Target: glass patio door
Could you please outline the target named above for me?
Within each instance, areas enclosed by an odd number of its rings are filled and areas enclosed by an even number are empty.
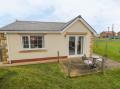
[[[75,55],[75,36],[70,36],[69,39],[69,55]]]
[[[79,55],[83,54],[83,36],[69,36],[69,55]]]

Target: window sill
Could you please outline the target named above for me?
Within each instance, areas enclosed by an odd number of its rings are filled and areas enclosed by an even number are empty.
[[[38,49],[24,49],[18,52],[20,53],[24,53],[37,52],[46,52],[48,50],[45,48],[42,48]]]

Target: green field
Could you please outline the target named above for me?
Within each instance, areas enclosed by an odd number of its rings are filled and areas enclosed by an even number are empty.
[[[74,78],[72,79],[65,76],[61,71],[60,65],[57,63],[48,63],[44,64],[38,64],[22,66],[12,67],[4,68],[0,68],[0,89],[120,89],[120,69],[118,69],[110,70],[106,71],[104,75],[100,74],[91,75],[87,76]]]
[[[119,62],[120,62],[120,40],[116,39],[118,40],[113,40],[107,39],[107,41],[104,39],[98,39],[95,41],[94,48],[94,53],[99,54],[103,56],[107,54],[108,58],[115,60]],[[107,52],[106,49],[106,41],[107,43]]]

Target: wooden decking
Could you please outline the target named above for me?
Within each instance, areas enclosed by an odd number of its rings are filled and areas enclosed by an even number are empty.
[[[82,76],[90,74],[97,73],[101,72],[101,69],[99,68],[91,68],[83,63],[83,61],[79,58],[71,58],[69,59],[64,61],[60,61],[62,62],[60,63],[64,73],[66,74],[66,76],[74,77],[78,76]]]

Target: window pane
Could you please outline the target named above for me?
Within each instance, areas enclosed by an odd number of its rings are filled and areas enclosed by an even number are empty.
[[[23,44],[23,48],[29,48],[29,43],[28,36],[23,36],[22,38]]]
[[[77,54],[82,54],[83,52],[83,37],[81,36],[78,37],[77,48]]]
[[[69,55],[75,55],[75,37],[74,36],[70,36],[69,39]]]
[[[81,37],[78,37],[77,49],[77,54],[81,54]]]
[[[42,42],[43,44],[42,36],[38,36],[38,48],[42,48]]]
[[[24,45],[24,48],[29,48],[29,45]]]
[[[31,47],[32,48],[37,48],[37,41],[36,36],[30,36],[30,41],[31,45],[30,43]]]
[[[31,48],[42,48],[43,40],[42,41],[43,37],[41,36],[30,36],[30,42]]]

